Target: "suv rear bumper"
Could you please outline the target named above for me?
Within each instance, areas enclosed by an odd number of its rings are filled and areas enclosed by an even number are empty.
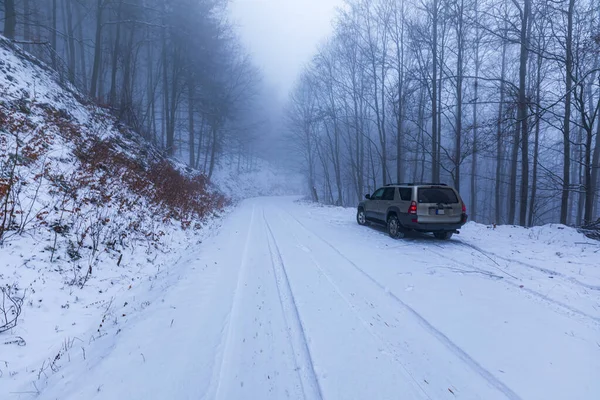
[[[466,214],[462,214],[460,222],[454,223],[422,223],[418,222],[418,217],[411,215],[405,215],[400,222],[404,228],[422,232],[450,231],[455,231],[459,229],[467,223],[468,217]]]

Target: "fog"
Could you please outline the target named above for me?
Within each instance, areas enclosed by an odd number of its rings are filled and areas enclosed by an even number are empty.
[[[425,181],[451,184],[461,192],[477,222],[534,225],[552,222],[575,225],[596,220],[600,207],[600,1],[574,0],[552,3],[542,0],[467,0],[423,0],[415,3],[407,0],[105,0],[90,2],[71,0],[0,0],[0,21],[4,35],[56,71],[61,82],[73,85],[86,97],[107,109],[170,157],[177,158],[211,178],[217,170],[235,165],[236,171],[254,171],[264,158],[302,173],[306,192],[326,203],[353,206],[366,194],[390,182]]]
[[[297,78],[300,74],[304,66],[316,52],[319,43],[325,41],[332,31],[331,24],[336,12],[336,8],[343,4],[343,0],[232,0],[231,7],[232,18],[242,42],[253,57],[254,61],[263,71],[265,83],[272,88],[280,101],[285,101]]]

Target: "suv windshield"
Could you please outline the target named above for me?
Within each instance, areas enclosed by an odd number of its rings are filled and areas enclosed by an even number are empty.
[[[443,203],[447,204],[458,203],[458,198],[456,194],[452,189],[448,188],[418,188],[418,202],[421,203],[435,203],[433,204]]]

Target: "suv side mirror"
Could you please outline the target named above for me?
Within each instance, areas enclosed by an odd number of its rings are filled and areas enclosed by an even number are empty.
[[[369,194],[365,195],[365,198],[368,200],[372,199],[371,198],[371,196],[372,195]]]

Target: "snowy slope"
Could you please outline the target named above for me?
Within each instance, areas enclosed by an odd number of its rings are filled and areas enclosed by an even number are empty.
[[[600,388],[600,289],[592,284],[598,276],[600,245],[564,227],[550,226],[529,230],[508,227],[495,230],[469,223],[458,238],[442,243],[426,235],[415,235],[403,240],[391,240],[381,229],[357,226],[353,210],[313,206],[295,202],[293,198],[261,198],[243,202],[225,220],[221,231],[193,251],[184,253],[178,269],[185,276],[115,337],[101,337],[85,356],[74,356],[41,392],[41,399],[309,399],[598,399]]]
[[[201,242],[219,223],[213,217],[224,201],[219,195],[202,190],[203,180],[174,162],[165,159],[136,134],[118,123],[108,112],[89,103],[73,87],[59,83],[53,71],[0,37],[0,225],[5,228],[0,238],[0,399],[24,386],[33,392],[77,355],[85,357],[95,340],[107,336],[115,337],[122,327],[156,300],[164,290],[179,278],[175,265],[185,251]],[[195,199],[191,202],[179,193],[165,197],[170,179],[192,183]]]

